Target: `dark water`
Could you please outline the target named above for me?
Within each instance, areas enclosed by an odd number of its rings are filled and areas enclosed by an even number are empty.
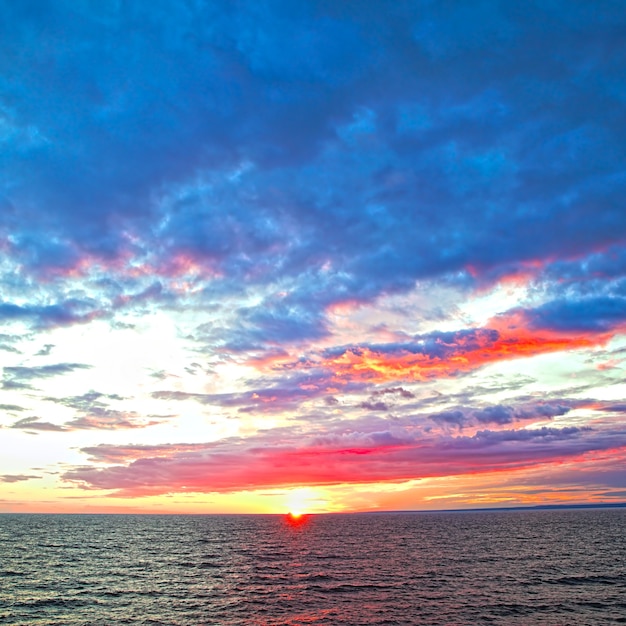
[[[466,624],[575,625],[626,624],[626,510],[605,510],[313,516],[296,528],[280,516],[194,516],[0,515],[0,624],[56,625],[169,624],[175,625],[296,624]]]

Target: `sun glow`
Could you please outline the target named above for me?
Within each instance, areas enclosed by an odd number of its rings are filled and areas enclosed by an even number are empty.
[[[297,513],[289,512],[286,516],[286,521],[289,526],[294,527],[299,527],[305,525],[308,520],[309,515],[301,513]]]
[[[289,492],[285,499],[285,508],[289,511],[289,515],[293,518],[296,519],[301,517],[315,508],[315,502],[319,500],[319,494],[311,488],[297,488]]]

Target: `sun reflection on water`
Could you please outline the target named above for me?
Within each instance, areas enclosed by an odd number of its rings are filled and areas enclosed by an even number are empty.
[[[297,511],[290,511],[285,517],[286,522],[289,526],[294,527],[298,527],[303,526],[307,523],[310,516],[309,514],[305,514],[301,512]]]

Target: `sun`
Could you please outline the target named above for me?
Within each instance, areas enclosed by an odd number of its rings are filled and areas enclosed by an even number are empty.
[[[292,527],[300,527],[305,525],[308,520],[309,516],[310,515],[298,512],[289,512],[285,518],[287,524]]]

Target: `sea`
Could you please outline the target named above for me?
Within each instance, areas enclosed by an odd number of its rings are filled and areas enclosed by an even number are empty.
[[[72,515],[0,514],[0,624],[61,626],[134,624],[141,625],[296,625],[322,624],[377,625],[518,625],[591,626],[626,623],[626,509],[589,509],[581,510],[523,510],[509,511],[307,515],[297,521],[281,515]]]

